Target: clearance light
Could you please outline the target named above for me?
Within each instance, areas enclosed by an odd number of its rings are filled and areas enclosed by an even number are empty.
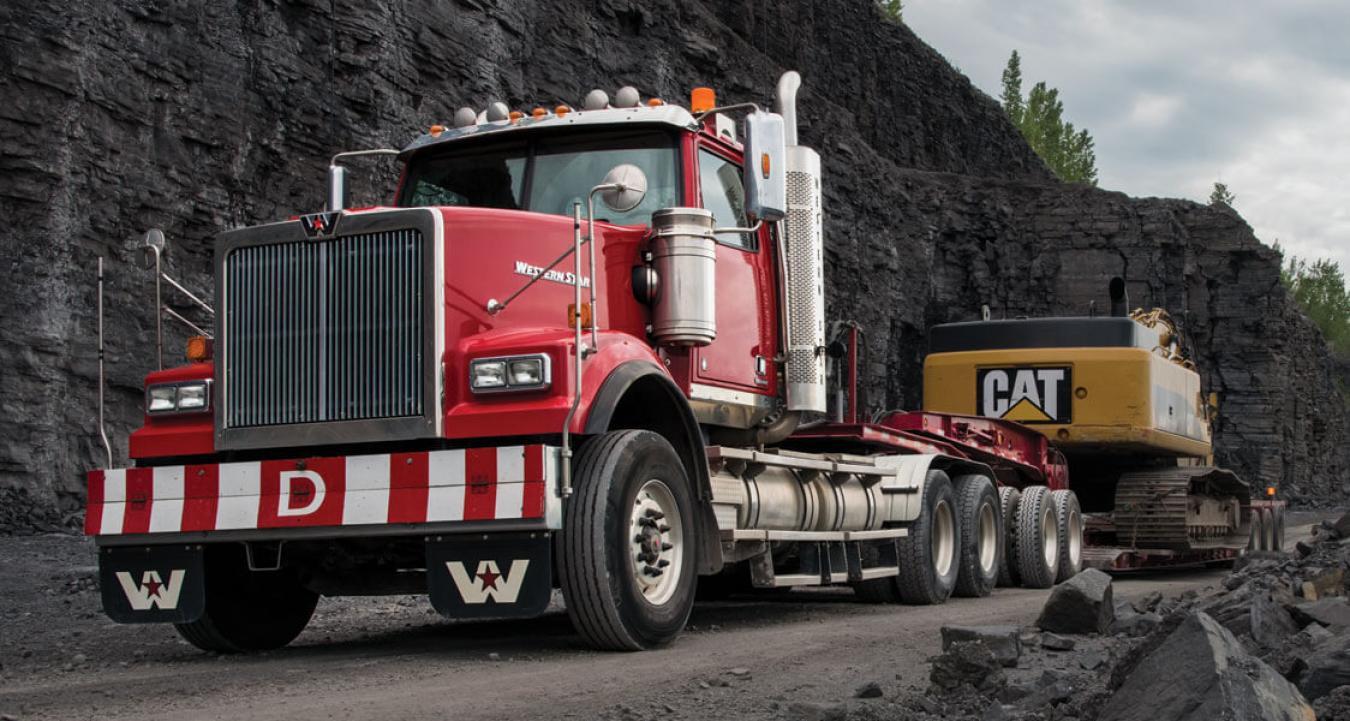
[[[658,98],[652,98],[647,101],[647,105],[650,107],[656,107],[660,106],[665,105],[664,101]]]
[[[565,105],[559,105],[555,108],[554,112],[559,118],[566,116],[572,110],[569,106]]]
[[[766,179],[770,178],[771,164],[770,155],[764,152],[761,156],[761,173],[763,178]]]
[[[433,137],[439,137],[446,129],[444,125],[437,124],[430,126],[428,133]]]
[[[473,361],[470,366],[470,385],[473,392],[482,393],[537,390],[547,388],[551,383],[551,366],[549,356],[545,354],[530,354],[526,355],[481,359]]]
[[[188,337],[185,354],[187,360],[194,363],[199,363],[204,362],[210,359],[212,355],[212,345],[210,341],[202,335]]]
[[[1271,497],[1275,496],[1276,492],[1276,487],[1272,486],[1268,486],[1266,489],[1267,496]]]
[[[587,329],[592,328],[592,311],[590,303],[583,303],[580,307],[580,317],[581,327]],[[574,329],[577,327],[578,319],[578,312],[576,304],[569,304],[568,309],[568,327]]]
[[[536,119],[544,118],[548,113],[546,109],[542,107],[535,107],[531,112],[531,116]]]
[[[524,113],[519,111],[511,111],[509,115],[509,120],[513,123],[517,122],[524,117]]]
[[[716,107],[716,97],[715,92],[712,88],[706,87],[697,87],[692,89],[690,109],[691,113],[696,114],[702,113],[711,110]]]

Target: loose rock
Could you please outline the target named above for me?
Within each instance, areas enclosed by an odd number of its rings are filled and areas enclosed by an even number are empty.
[[[1350,684],[1350,637],[1343,636],[1325,641],[1317,647],[1315,651],[1304,660],[1306,667],[1297,674],[1297,686],[1307,699],[1315,700],[1327,695],[1340,686]]]
[[[1192,719],[1225,719],[1229,721],[1312,721],[1312,710],[1299,690],[1264,663],[1248,654],[1233,635],[1207,614],[1199,612],[1190,615],[1155,649],[1137,665],[1107,702],[1098,721],[1182,721]]]
[[[1036,624],[1041,630],[1059,633],[1083,634],[1094,633],[1103,634],[1108,632],[1114,617],[1111,577],[1098,569],[1087,569],[1064,582],[1054,587]]]
[[[883,689],[879,683],[872,681],[864,684],[857,689],[854,694],[856,698],[868,699],[873,698],[881,698],[884,694]]]
[[[995,689],[1004,685],[1006,680],[1002,665],[986,645],[980,642],[955,642],[942,654],[933,658],[930,676],[931,682],[940,689],[953,690],[968,685],[978,690]]]
[[[1018,628],[1014,626],[944,626],[940,629],[943,650],[947,651],[954,642],[978,641],[984,644],[1005,667],[1015,667],[1022,652],[1022,644]]]
[[[1075,648],[1076,642],[1072,639],[1052,633],[1046,633],[1041,635],[1041,647],[1048,650],[1059,651],[1070,651]]]
[[[1295,605],[1289,609],[1292,616],[1303,625],[1315,622],[1324,626],[1350,626],[1350,602],[1343,598],[1327,598]]]

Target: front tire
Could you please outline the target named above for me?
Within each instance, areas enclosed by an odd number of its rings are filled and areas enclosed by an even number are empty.
[[[670,442],[651,431],[623,430],[598,435],[583,446],[577,458],[573,493],[565,508],[563,529],[557,534],[556,554],[560,584],[571,622],[588,645],[603,650],[644,650],[667,644],[684,628],[693,606],[696,582],[697,534],[693,497],[685,470]]]
[[[1002,563],[1004,533],[1000,500],[991,479],[981,475],[964,475],[955,480],[955,496],[961,535],[959,573],[954,594],[963,597],[984,597],[991,594],[996,584]]]
[[[1053,500],[1049,488],[1042,486],[1032,486],[1024,489],[1018,512],[1018,564],[1023,586],[1029,588],[1049,588],[1054,584],[1058,574],[1059,558],[1058,529]]]
[[[1057,530],[1057,539],[1059,551],[1059,565],[1056,581],[1062,582],[1071,578],[1082,570],[1083,530],[1083,522],[1081,509],[1075,493],[1069,490],[1055,490],[1051,494],[1056,516]]]
[[[302,632],[313,615],[319,595],[303,587],[293,571],[285,568],[275,571],[253,571],[249,570],[242,545],[208,548],[205,609],[202,617],[190,623],[173,624],[180,636],[201,650],[219,653],[244,653],[272,650],[286,646]]]

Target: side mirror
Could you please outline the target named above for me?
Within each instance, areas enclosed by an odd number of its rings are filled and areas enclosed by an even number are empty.
[[[613,211],[623,213],[633,210],[644,200],[648,187],[648,182],[644,172],[637,166],[630,164],[621,164],[609,170],[601,185],[614,186],[601,191],[602,202]]]
[[[774,222],[785,218],[787,209],[786,188],[786,152],[784,122],[782,115],[756,110],[746,117],[746,137],[743,174],[745,209],[748,216],[767,222]]]
[[[150,270],[155,268],[160,256],[165,252],[167,243],[164,233],[158,229],[152,229],[147,231],[138,250],[138,260],[142,268]]]

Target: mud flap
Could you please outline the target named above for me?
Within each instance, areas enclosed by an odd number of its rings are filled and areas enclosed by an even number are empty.
[[[442,615],[453,618],[517,618],[538,616],[547,609],[551,596],[551,539],[546,533],[487,536],[447,536],[433,538],[426,543],[427,579],[432,606]]]
[[[142,547],[101,547],[99,558],[101,595],[105,613],[114,621],[121,623],[188,623],[198,619],[204,614],[205,588],[203,554],[201,546],[174,545]]]

